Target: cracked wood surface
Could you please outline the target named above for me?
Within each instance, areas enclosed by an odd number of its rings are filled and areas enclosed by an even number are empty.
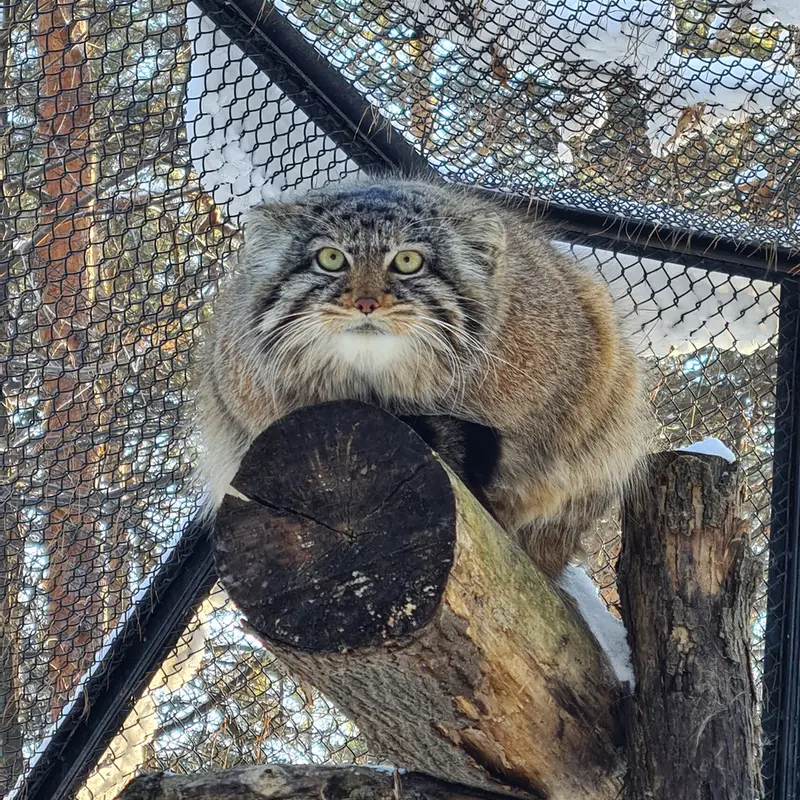
[[[118,800],[506,800],[512,796],[452,784],[418,773],[402,774],[372,768],[269,765],[244,767],[221,771],[184,775],[155,773],[135,778],[119,796]]]
[[[568,800],[604,800],[618,795],[622,747],[617,705],[620,688],[584,622],[452,473],[408,426],[374,407],[350,402],[311,407],[291,414],[268,429],[251,448],[233,484],[253,502],[226,499],[213,537],[220,580],[255,631],[295,677],[313,683],[357,723],[376,752],[397,766],[422,771],[467,785],[506,790],[522,796]]]
[[[745,525],[740,518],[741,485],[737,467],[720,458],[683,453],[664,453],[651,457],[649,478],[625,510],[618,582],[624,619],[633,653],[637,690],[628,726],[629,772],[626,789],[626,800],[752,800],[760,795],[754,724],[756,695],[750,661],[752,599],[760,574],[751,553]]]

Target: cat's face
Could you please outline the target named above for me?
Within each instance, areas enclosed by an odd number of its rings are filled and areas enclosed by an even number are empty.
[[[265,357],[278,358],[291,351],[293,360],[305,358],[310,368],[345,368],[363,376],[406,373],[418,379],[421,370],[444,378],[464,369],[480,348],[493,309],[492,282],[503,252],[503,228],[499,216],[469,212],[469,206],[454,207],[435,187],[381,184],[362,187],[316,192],[293,202],[271,204],[255,210],[247,223],[242,267],[252,275],[254,320]]]

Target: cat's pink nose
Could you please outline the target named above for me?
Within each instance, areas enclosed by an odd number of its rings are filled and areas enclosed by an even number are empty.
[[[368,315],[377,309],[379,306],[377,299],[372,297],[362,297],[354,300],[354,306],[358,308],[363,313]]]

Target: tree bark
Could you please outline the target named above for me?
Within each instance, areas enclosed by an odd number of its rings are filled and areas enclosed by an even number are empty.
[[[19,712],[19,632],[21,621],[17,602],[23,559],[23,543],[19,523],[19,509],[12,498],[13,474],[12,460],[4,447],[0,457],[0,592],[0,796],[6,796],[24,767],[23,733]],[[8,365],[13,347],[13,320],[9,302],[10,267],[15,239],[14,212],[3,190],[0,194],[0,441],[7,442],[11,429],[10,420],[12,404],[6,394],[10,385]],[[12,30],[16,22],[18,0],[0,6],[0,96],[8,91],[7,71],[11,46]],[[6,186],[10,173],[8,159],[11,143],[9,129],[9,109],[0,103],[0,183]]]
[[[242,768],[192,775],[180,775],[156,773],[139,777],[132,781],[119,796],[118,800],[502,800],[513,796],[460,786],[418,773],[405,774],[365,767],[330,767],[269,765]]]
[[[39,460],[49,476],[44,492],[47,521],[44,534],[48,555],[47,590],[50,599],[46,635],[50,654],[47,683],[52,687],[50,719],[55,720],[101,642],[104,625],[102,599],[97,589],[102,582],[96,512],[88,511],[88,498],[96,479],[99,456],[92,444],[92,434],[101,427],[92,384],[81,383],[80,374],[88,355],[97,272],[98,247],[92,241],[94,189],[98,179],[95,148],[92,138],[96,84],[86,49],[89,21],[74,0],[38,0],[33,31],[43,67],[38,86],[36,134],[42,148],[44,165],[37,225],[45,234],[36,238],[33,256],[41,287],[40,338],[43,362],[52,367],[45,375],[42,392],[47,399],[45,414],[46,431]],[[56,495],[67,489],[72,493],[71,503],[60,502]]]
[[[615,706],[620,688],[586,624],[457,479],[413,431],[391,415],[372,407],[350,402],[316,406],[290,414],[263,433],[246,456],[233,485],[253,502],[228,498],[218,517],[214,543],[220,579],[259,636],[294,676],[314,684],[356,722],[374,748],[396,766],[416,769],[464,784],[562,800],[613,798],[619,791],[621,732]]]
[[[751,800],[760,794],[754,714],[756,697],[750,662],[751,610],[758,574],[739,511],[742,490],[737,467],[720,458],[684,453],[662,453],[651,458],[649,479],[638,495],[632,497],[624,512],[623,543],[618,575],[622,611],[632,649],[637,688],[628,726],[629,771],[626,788],[626,800]]]

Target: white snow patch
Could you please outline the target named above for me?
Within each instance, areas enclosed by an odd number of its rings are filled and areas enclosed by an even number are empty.
[[[557,154],[561,163],[571,165],[573,162],[573,156],[570,147],[562,141],[557,144]]]
[[[684,447],[678,448],[678,452],[686,452],[720,457],[731,463],[738,461],[736,455],[722,442],[718,438],[710,437],[703,440]]]
[[[676,128],[682,109],[702,106],[703,130],[727,120],[739,121],[746,115],[769,112],[794,105],[800,97],[800,74],[794,65],[783,60],[760,60],[730,55],[707,58],[670,53],[643,82],[652,89],[648,127],[648,135],[653,153],[662,157],[676,142]]]
[[[629,685],[631,689],[635,687],[635,679],[631,662],[631,654],[625,627],[607,608],[598,593],[597,587],[585,571],[579,565],[569,564],[555,582],[559,587],[575,600],[578,610],[605,654],[618,680]]]
[[[185,119],[192,163],[203,187],[230,216],[237,216],[260,202],[273,199],[277,191],[286,187],[307,188],[357,172],[356,166],[288,99],[194,4],[187,6],[187,35],[193,49],[185,112]]]
[[[658,92],[657,103],[673,102],[677,96],[686,107],[704,103],[727,116],[741,109],[752,113],[769,109],[781,102],[794,101],[800,96],[800,86],[797,81],[798,73],[794,65],[727,55],[711,58],[704,58],[671,53],[656,69]]]
[[[778,294],[772,283],[691,268],[676,264],[555,241],[555,245],[575,258],[590,272],[599,273],[609,285],[625,327],[641,354],[659,357],[691,353],[710,344],[721,350],[735,349],[738,353],[749,354],[776,341],[778,321]]]
[[[760,163],[756,163],[750,167],[739,171],[733,181],[734,185],[743,191],[760,184],[770,178],[770,173],[766,166]]]
[[[667,0],[514,0],[485,0],[475,4],[468,15],[463,14],[462,4],[455,4],[450,0],[404,0],[402,4],[410,12],[414,22],[458,45],[470,56],[486,58],[490,42],[512,71],[533,66],[551,66],[554,62],[586,64],[591,67],[610,64],[632,67],[635,74],[644,75],[667,53],[674,41],[671,6]]]
[[[380,765],[364,764],[363,766],[374,770],[380,772],[384,773],[393,774],[396,772],[401,775],[406,774],[406,769],[400,769],[387,765]]]
[[[753,12],[759,15],[759,23],[770,25],[776,22],[785,25],[800,25],[800,4],[795,0],[751,0],[750,7]]]

